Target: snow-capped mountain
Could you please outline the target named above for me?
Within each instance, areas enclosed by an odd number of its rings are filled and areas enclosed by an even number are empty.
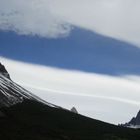
[[[20,86],[11,80],[10,77],[9,73],[7,71],[4,66],[0,63],[0,107],[9,107],[18,103],[20,103],[27,99],[32,100],[38,101],[53,107],[58,107],[54,105],[46,102],[46,101],[43,100],[33,94]]]
[[[13,82],[10,78],[9,74],[3,65],[0,62],[0,107],[4,107],[5,106],[10,107],[10,106],[21,102],[25,99],[23,98],[27,99],[25,98],[29,99],[31,98],[26,92],[26,90],[25,90]]]
[[[9,74],[5,68],[4,65],[3,66],[0,62],[0,74],[4,76],[9,79],[10,79],[10,75]]]

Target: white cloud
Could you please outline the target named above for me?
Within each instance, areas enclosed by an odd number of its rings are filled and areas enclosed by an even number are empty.
[[[68,22],[75,25],[95,31],[101,34],[116,38],[122,40],[135,44],[139,46],[140,46],[140,15],[139,17],[140,9],[140,1],[138,0],[54,0],[52,3],[53,11],[56,14],[60,16],[60,15]]]
[[[49,7],[50,0],[9,0],[1,0],[0,3],[0,29],[3,30],[10,30],[18,32],[20,34],[28,34],[37,35],[45,37],[56,37],[62,35],[67,35],[70,30],[70,26],[69,26],[63,21],[58,17],[57,17],[50,12]]]
[[[140,21],[140,15],[139,17],[140,9],[140,0],[23,0],[0,0],[0,29],[7,30],[13,30],[21,34],[28,34],[39,35],[45,37],[57,37],[61,35],[68,35],[71,29],[71,26],[67,24],[67,23],[88,29],[99,33],[108,36],[112,37],[132,43],[136,45],[140,46],[140,27],[139,29]]]

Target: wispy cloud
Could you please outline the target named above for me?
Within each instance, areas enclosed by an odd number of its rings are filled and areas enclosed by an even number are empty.
[[[140,15],[139,17],[140,10],[139,6],[140,2],[139,0],[84,0],[23,0],[0,0],[0,30],[12,30],[17,32],[21,34],[28,34],[39,35],[45,37],[56,37],[61,36],[68,35],[71,29],[71,24],[74,25],[98,32],[98,33],[112,37],[132,43],[140,46],[140,27],[139,29],[140,21]]]

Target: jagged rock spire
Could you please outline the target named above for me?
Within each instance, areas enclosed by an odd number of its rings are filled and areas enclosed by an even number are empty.
[[[122,125],[122,126],[134,128],[140,128],[140,111],[139,111],[136,116],[137,117],[133,117],[129,122]]]
[[[9,79],[10,79],[10,75],[9,74],[5,68],[4,65],[3,66],[0,62],[0,74],[1,74]]]
[[[78,114],[78,112],[75,107],[72,107],[71,112]]]

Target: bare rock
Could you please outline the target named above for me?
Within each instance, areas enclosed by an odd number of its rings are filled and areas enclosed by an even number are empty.
[[[78,114],[78,112],[76,108],[74,107],[72,107],[71,112]]]
[[[7,78],[10,79],[10,75],[9,74],[5,68],[4,65],[3,66],[0,62],[0,74],[1,74]]]

